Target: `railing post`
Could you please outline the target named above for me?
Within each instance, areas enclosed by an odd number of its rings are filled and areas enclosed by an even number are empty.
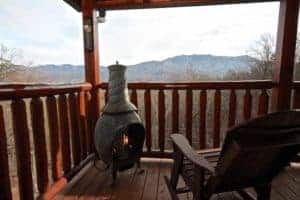
[[[90,130],[93,130],[97,119],[100,112],[99,106],[100,104],[99,100],[99,95],[97,87],[96,87],[100,80],[99,73],[99,61],[98,30],[98,26],[96,18],[96,11],[94,8],[94,0],[81,0],[82,10],[83,24],[84,46],[84,50],[85,72],[85,78],[86,82],[88,82],[92,84],[90,104],[91,108],[90,109],[91,125],[94,127],[90,127]]]
[[[277,36],[276,53],[276,62],[275,66],[274,71],[273,81],[277,83],[277,86],[273,89],[272,94],[272,111],[286,110],[290,109],[291,95],[291,86],[293,81],[294,63],[295,51],[297,35],[297,29],[299,6],[299,0],[281,0],[280,3],[279,20]]]

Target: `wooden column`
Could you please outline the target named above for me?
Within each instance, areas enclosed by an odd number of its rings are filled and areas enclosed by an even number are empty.
[[[280,3],[279,20],[277,36],[276,53],[276,61],[274,71],[273,81],[279,84],[272,90],[272,110],[274,111],[285,110],[290,109],[291,93],[291,85],[293,81],[294,65],[295,51],[297,35],[298,12],[299,10],[299,0],[281,0]]]
[[[93,130],[97,119],[100,112],[99,107],[99,95],[98,90],[95,86],[99,83],[100,79],[99,74],[99,63],[98,30],[98,26],[96,18],[96,10],[94,10],[94,0],[81,0],[82,10],[83,24],[84,46],[84,50],[85,72],[85,78],[86,82],[92,83],[91,97],[90,102],[91,107],[90,108],[90,113],[92,121],[91,123],[93,127],[89,127]]]

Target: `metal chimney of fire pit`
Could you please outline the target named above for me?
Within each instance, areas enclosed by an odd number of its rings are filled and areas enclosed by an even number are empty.
[[[109,98],[108,102],[104,108],[102,113],[110,114],[114,114],[133,111],[137,111],[137,109],[129,100],[128,90],[127,86],[127,82],[125,76],[126,66],[122,65],[119,65],[117,61],[117,63],[118,64],[109,66],[109,81],[108,90]]]
[[[135,163],[139,163],[141,153],[142,153],[143,144],[145,139],[145,128],[137,112],[137,108],[129,101],[127,82],[125,76],[126,66],[117,64],[108,67],[109,71],[108,96],[108,101],[104,108],[100,117],[97,122],[94,135],[94,141],[97,152],[101,160],[108,165],[112,165],[113,178],[116,179],[116,172],[128,169],[134,166]]]

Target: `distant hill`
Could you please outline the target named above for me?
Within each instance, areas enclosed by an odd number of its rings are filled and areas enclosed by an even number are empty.
[[[171,77],[170,74],[180,74],[184,73],[188,70],[192,69],[193,71],[213,77],[221,77],[229,70],[246,70],[249,66],[249,62],[251,62],[255,59],[248,56],[225,56],[203,55],[180,55],[178,56],[172,57],[159,61],[150,61],[128,66],[127,75],[128,81],[171,81],[171,79],[176,80],[176,77]],[[9,81],[16,81],[45,82],[56,83],[81,82],[84,78],[84,68],[80,65],[72,65],[68,64],[58,65],[50,64],[27,68],[18,66],[18,70],[14,72],[9,72],[8,77]],[[108,71],[107,67],[102,67],[100,72],[102,81],[107,81],[108,77]]]

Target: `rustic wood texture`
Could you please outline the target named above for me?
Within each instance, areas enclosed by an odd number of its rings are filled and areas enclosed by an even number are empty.
[[[164,152],[165,144],[165,95],[163,90],[160,90],[158,94],[158,123],[159,131],[158,129],[159,135],[159,148],[161,152]]]
[[[77,94],[71,93],[68,98],[69,104],[70,115],[71,129],[71,137],[72,149],[73,161],[74,165],[80,164],[79,163],[81,159],[81,155],[80,136],[80,130],[79,126],[80,122],[79,116],[78,101]]]
[[[29,84],[25,84],[24,87],[18,87],[18,86],[15,88],[14,84],[8,84],[2,85],[2,88],[6,88],[6,90],[2,90],[0,93],[0,100],[8,100],[20,98],[27,98],[42,97],[61,94],[65,94],[80,91],[86,91],[91,89],[91,84],[87,83],[82,83],[80,84],[71,84],[51,85]]]
[[[79,123],[80,131],[80,135],[79,133],[80,138],[81,154],[81,160],[83,160],[87,155],[88,150],[87,136],[88,132],[87,127],[87,119],[86,104],[85,91],[84,93],[83,91],[79,93],[78,98],[78,103],[79,101],[78,107],[79,111],[79,115],[80,125]]]
[[[61,148],[59,144],[59,129],[58,122],[59,124],[58,114],[57,101],[55,97],[56,96],[50,96],[46,98],[47,114],[48,121],[49,127],[50,148],[51,164],[52,174],[52,178],[55,182],[58,178],[62,176],[63,172],[62,167],[62,153]]]
[[[63,170],[64,172],[65,173],[69,171],[71,167],[71,161],[70,142],[69,127],[69,123],[68,112],[69,114],[68,108],[66,95],[59,95],[58,101],[59,101],[59,109],[60,129],[60,143],[62,151]]]
[[[164,180],[164,176],[170,177],[170,173],[172,165],[172,160],[168,159],[152,159],[142,158],[141,167],[145,170],[143,174],[134,173],[134,169],[132,169],[128,172],[122,173],[114,187],[111,186],[111,180],[110,173],[102,173],[92,166],[87,169],[81,175],[77,177],[77,181],[72,182],[54,198],[58,200],[63,199],[73,200],[78,199],[82,200],[95,199],[99,200],[101,199],[144,200],[167,200],[171,199]],[[278,200],[296,200],[300,198],[300,181],[299,183],[300,175],[300,167],[293,165],[279,175],[273,182],[271,197],[271,199]],[[210,200],[243,200],[237,193],[228,192],[213,196]],[[192,194],[181,194],[179,198],[181,200],[192,200]],[[183,179],[179,179],[179,187],[182,187]],[[125,188],[123,182],[128,183]]]
[[[276,84],[271,81],[267,80],[263,80],[247,81],[243,80],[245,81],[222,81],[188,82],[144,82],[132,83],[128,83],[128,88],[131,89],[136,89],[147,90],[145,89],[158,90],[162,89],[165,90],[175,90],[173,89],[184,90],[188,89],[197,90],[216,90],[216,89],[220,90],[237,89],[270,89],[276,86]],[[108,88],[108,83],[106,82],[102,82],[104,83],[97,84],[97,88],[106,89]]]
[[[49,184],[48,171],[48,162],[47,155],[46,140],[44,122],[45,124],[44,116],[43,103],[41,99],[39,98],[33,98],[31,101],[31,120],[33,136],[34,145],[35,161],[37,177],[37,186],[40,194],[42,194],[46,192],[48,188]]]
[[[200,100],[199,104],[200,110],[200,118],[199,135],[200,145],[200,149],[205,149],[206,147],[206,116],[207,98],[207,94],[206,90],[201,90],[200,95]]]
[[[266,90],[262,90],[262,91],[259,97],[258,108],[257,114],[258,116],[263,115],[268,113],[269,103],[269,97]]]
[[[252,98],[251,91],[247,89],[245,92],[244,99],[244,108],[243,106],[244,112],[244,120],[246,120],[250,119],[251,115],[252,107]]]
[[[0,191],[0,199],[5,199],[10,200],[12,199],[11,186],[9,175],[8,155],[7,148],[7,137],[6,133],[5,124],[3,113],[3,108],[1,104],[0,107],[0,170],[0,186],[1,184]]]
[[[295,109],[299,109],[300,107],[300,89],[299,88],[294,90],[293,99],[293,108]]]
[[[228,128],[229,128],[235,125],[236,119],[237,106],[237,102],[236,98],[237,99],[235,90],[231,90],[230,92],[229,103],[229,107],[228,124]]]
[[[90,105],[93,109],[89,110],[90,125],[92,125],[88,127],[92,130],[94,130],[95,125],[100,113],[100,105],[99,90],[95,87],[100,81],[100,76],[99,69],[100,65],[99,60],[99,55],[98,32],[97,11],[94,7],[94,0],[86,0],[81,2],[82,11],[83,33],[84,39],[87,38],[92,40],[92,47],[93,48],[89,49],[84,41],[84,56],[85,76],[85,81],[91,83],[92,87],[90,91],[91,98],[90,99]],[[85,21],[90,21],[91,29],[91,33],[89,36],[84,29]],[[90,149],[87,150],[93,150],[93,146],[90,145],[92,144],[88,142]]]
[[[119,0],[105,1],[97,0],[94,2],[96,2],[94,6],[96,9],[100,9],[100,8],[108,10],[136,9],[157,8],[175,7],[194,6],[215,5],[222,4],[249,3],[253,3],[269,1],[276,1],[274,0],[232,0],[228,1],[206,0],[149,0],[129,1]],[[81,0],[63,0],[76,10],[80,12],[81,10],[82,12]]]
[[[192,126],[193,110],[193,94],[192,90],[187,90],[186,93],[186,114],[185,121],[186,131],[186,135],[190,143],[192,142]]]
[[[145,105],[144,103],[145,111],[145,120],[146,138],[146,147],[148,152],[152,151],[151,150],[152,144],[152,136],[151,132],[152,127],[151,122],[151,94],[150,90],[146,90],[144,94],[144,99]]]
[[[86,128],[86,138],[87,150],[88,154],[94,151],[93,134],[94,126],[92,111],[94,108],[92,100],[92,96],[90,92],[85,92],[85,98],[86,116],[87,125]]]
[[[130,101],[138,108],[138,101],[137,92],[135,89],[131,91]]]
[[[220,146],[220,129],[221,105],[221,94],[220,90],[216,90],[215,92],[214,99],[214,127],[213,132],[214,130],[213,137],[213,147],[216,148]]]
[[[21,200],[29,200],[34,199],[33,192],[33,185],[31,165],[30,145],[29,136],[29,132],[27,123],[26,108],[25,101],[21,99],[17,99],[12,102],[11,109],[12,107],[13,125],[14,134],[16,153],[17,167],[17,171],[19,183],[19,194]]]
[[[291,91],[294,73],[295,59],[295,53],[297,37],[297,30],[299,10],[299,0],[281,0],[280,3],[279,16],[279,20],[277,33],[276,52],[276,63],[275,61],[273,80],[278,85],[272,91],[272,111],[286,110],[290,109],[291,95]]]
[[[96,0],[95,7],[96,8],[101,8],[109,10],[135,9],[154,8],[175,7],[193,6],[208,5],[226,4],[241,3],[247,3],[251,2],[253,3],[257,2],[270,1],[274,1],[272,0],[232,0],[228,1],[206,0],[148,0],[132,1],[116,0],[108,1]]]
[[[173,90],[172,93],[172,132],[174,133],[178,133],[179,131],[179,97],[178,90]]]

